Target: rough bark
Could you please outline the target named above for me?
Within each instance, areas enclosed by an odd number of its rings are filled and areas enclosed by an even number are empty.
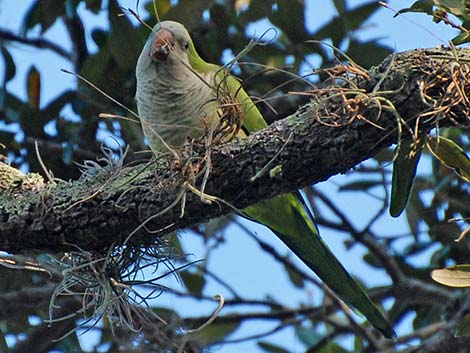
[[[465,78],[468,68],[463,62],[470,57],[470,50],[460,50],[458,59],[447,49],[410,51],[390,57],[380,65],[366,74],[352,67],[339,67],[331,74],[337,74],[344,70],[349,77],[340,84],[325,85],[322,90],[307,93],[312,95],[312,101],[292,115],[245,139],[213,147],[210,153],[212,167],[205,190],[206,194],[216,196],[224,202],[203,203],[199,196],[182,186],[185,181],[192,180],[186,172],[184,177],[180,162],[165,160],[150,164],[131,167],[108,166],[76,181],[59,183],[40,190],[3,191],[0,196],[0,248],[9,252],[40,251],[62,251],[74,249],[74,244],[85,250],[99,250],[121,242],[132,233],[131,243],[147,245],[155,235],[150,236],[147,229],[160,230],[157,235],[203,222],[234,210],[228,204],[239,209],[276,195],[325,180],[334,175],[345,172],[398,141],[398,117],[409,127],[419,126],[419,131],[428,132],[439,122],[439,126],[469,126],[466,103],[455,92],[456,83],[468,94]],[[184,214],[180,197],[184,189]],[[152,217],[145,227],[140,225]],[[428,114],[439,109],[440,114]],[[195,187],[200,188],[201,177]]]

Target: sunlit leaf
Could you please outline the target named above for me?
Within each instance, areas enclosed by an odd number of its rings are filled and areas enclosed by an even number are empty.
[[[458,0],[433,0],[434,3],[452,14],[456,16],[463,16],[468,15],[470,11],[469,10],[466,6],[466,1]]]
[[[431,276],[433,280],[441,284],[452,287],[470,287],[470,265],[458,265],[450,267],[443,269],[437,269],[432,271]]]

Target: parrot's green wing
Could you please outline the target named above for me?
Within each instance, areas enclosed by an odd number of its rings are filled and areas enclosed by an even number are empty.
[[[395,335],[390,325],[359,284],[354,280],[319,236],[316,226],[308,211],[298,197],[291,193],[276,197],[246,208],[243,210],[246,215],[260,223],[267,226],[311,269],[344,301],[361,312],[371,324],[389,338]],[[260,112],[235,78],[229,76],[224,78],[230,92],[236,92],[236,97],[244,113],[243,126],[249,132],[259,130],[267,126]]]

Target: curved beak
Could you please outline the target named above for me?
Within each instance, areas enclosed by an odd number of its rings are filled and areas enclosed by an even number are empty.
[[[155,61],[162,62],[166,60],[170,52],[175,44],[175,38],[173,34],[169,31],[165,29],[160,29],[155,35],[152,44],[149,55],[151,59],[155,62]]]

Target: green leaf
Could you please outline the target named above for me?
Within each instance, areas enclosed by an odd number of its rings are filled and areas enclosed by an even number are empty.
[[[413,321],[413,330],[417,331],[418,330],[426,328],[440,320],[442,317],[442,309],[439,304],[431,307],[427,306],[420,306],[414,309],[416,313],[416,316]]]
[[[290,353],[290,351],[279,346],[266,342],[257,342],[258,346],[264,350],[265,351],[271,353]]]
[[[16,66],[11,55],[5,46],[1,46],[1,53],[3,57],[5,67],[4,74],[4,80],[3,85],[7,83],[9,81],[15,76],[16,72]]]
[[[179,0],[177,5],[170,8],[163,18],[177,21],[183,23],[187,29],[191,32],[192,29],[199,26],[201,22],[201,18],[205,10],[209,10],[214,0],[201,0],[197,1],[191,0]],[[153,13],[153,10],[150,12]]]
[[[421,138],[416,141],[412,139],[403,140],[398,148],[398,154],[393,165],[392,184],[390,206],[390,214],[394,217],[398,217],[406,207],[408,202],[413,185],[419,160],[421,155],[424,139]]]
[[[7,91],[2,91],[3,96],[5,101],[3,114],[4,114],[3,118],[5,122],[10,123],[19,122],[21,116],[23,112],[29,108],[27,104],[17,97],[15,95],[11,94]]]
[[[59,18],[65,13],[65,1],[49,0],[41,0],[40,3],[41,3],[40,7],[41,17],[40,26],[41,24],[41,33],[46,32],[56,21]]]
[[[441,284],[452,287],[470,287],[470,265],[466,264],[467,265],[458,265],[450,267],[443,269],[437,269],[432,271],[431,276],[433,280]]]
[[[27,74],[27,94],[28,98],[29,106],[34,109],[39,109],[40,105],[41,77],[39,72],[34,65],[30,69]]]
[[[209,239],[219,234],[223,233],[223,232],[226,228],[233,220],[233,215],[228,215],[219,217],[210,220],[200,228],[201,232],[203,232],[205,239]]]
[[[240,322],[230,323],[217,323],[217,321],[200,331],[196,333],[197,337],[206,345],[217,342],[221,341],[227,336],[237,330],[240,325]]]
[[[407,206],[405,212],[408,223],[410,230],[416,240],[418,238],[419,226],[420,223],[423,222],[422,214],[425,212],[425,206],[422,201],[420,197],[418,192],[414,192],[410,194]]]
[[[150,14],[151,14],[151,20],[152,20],[151,24],[152,26],[155,22],[156,24],[157,19],[155,11],[155,7],[159,17],[163,20],[167,13],[171,8],[172,7],[171,2],[170,0],[159,0],[157,1],[149,1],[145,6],[146,11]]]
[[[175,231],[176,232],[172,232],[166,236],[166,240],[167,240],[172,253],[176,258],[177,259],[182,258],[185,253],[183,248],[179,237],[177,232]]]
[[[294,286],[300,289],[300,288],[304,288],[304,282],[303,277],[300,276],[298,272],[292,270],[289,266],[285,266],[286,271],[290,280]]]
[[[333,3],[337,11],[340,15],[344,13],[345,12],[347,7],[346,4],[345,0],[333,0]]]
[[[364,340],[361,336],[357,335],[354,338],[354,352],[363,352],[365,348],[364,341]]]
[[[470,33],[466,32],[463,32],[456,36],[452,39],[452,43],[456,45],[459,45],[470,42]]]
[[[102,0],[86,0],[86,8],[95,14],[97,14],[100,12],[102,4]]]
[[[103,49],[94,54],[89,56],[85,61],[79,73],[84,77],[92,81],[96,86],[101,87],[106,87],[106,83],[109,82],[109,76],[105,75],[106,68],[109,68],[112,61],[108,50]],[[110,89],[108,87],[107,91]]]
[[[321,347],[323,348],[319,350],[315,353],[349,353],[349,351],[342,347],[338,344],[334,342],[331,342],[326,345],[327,346]]]
[[[67,104],[71,103],[72,99],[76,96],[75,92],[71,90],[67,90],[51,101],[43,110],[44,115],[48,118],[46,122],[59,117],[60,112]]]
[[[368,190],[374,187],[383,185],[381,181],[369,180],[357,180],[359,181],[354,181],[341,185],[338,189],[339,192],[346,191],[361,191]]]
[[[315,33],[311,37],[319,40],[331,38],[333,46],[339,47],[343,40],[350,37],[351,32],[358,29],[381,7],[377,1],[373,1],[347,11],[339,16],[334,17],[331,21],[322,27]]]
[[[461,147],[451,140],[440,136],[438,137],[427,137],[427,146],[431,153],[443,164],[454,171],[457,175],[465,181],[470,183],[470,160]]]
[[[434,8],[435,4],[433,0],[419,0],[421,1],[416,1],[411,7],[402,9],[397,12],[394,17],[404,13],[411,12],[426,13],[424,14],[433,15],[434,13]]]
[[[458,17],[465,16],[469,14],[469,11],[465,5],[465,1],[459,0],[434,0],[434,3],[438,6],[444,9],[454,15]]]
[[[134,70],[138,58],[145,40],[141,33],[149,35],[147,33],[137,31],[126,16],[118,16],[122,12],[116,0],[110,0],[108,7],[108,17],[110,24],[110,34],[108,38],[108,48],[111,55],[121,69],[126,70]]]
[[[61,15],[65,13],[65,1],[47,0],[36,0],[27,11],[23,19],[20,31],[24,37],[28,31],[33,28],[37,25],[40,25],[41,29],[41,34],[47,31],[55,22]]]
[[[37,1],[33,2],[24,15],[20,29],[20,34],[24,37],[25,37],[28,31],[36,25],[40,23],[41,18],[40,7],[41,0],[35,0]]]
[[[102,29],[98,28],[93,30],[92,29],[91,36],[96,45],[101,48],[102,47],[104,46],[107,41],[107,40],[109,33]]]
[[[270,16],[272,12],[272,5],[269,1],[263,0],[251,0],[248,8],[241,16],[241,20],[245,25],[249,22],[253,22]]]
[[[464,317],[459,323],[457,329],[456,336],[463,336],[470,337],[470,314],[468,314],[464,316]]]
[[[203,276],[199,273],[194,273],[186,271],[182,271],[178,274],[181,276],[183,282],[188,290],[192,293],[197,295],[201,295],[206,282],[204,276]]]
[[[165,321],[170,322],[179,322],[182,320],[180,316],[174,310],[164,307],[151,307],[151,310]]]
[[[307,347],[311,347],[317,344],[324,336],[317,333],[315,329],[316,328],[310,327],[301,326],[297,326],[296,325],[295,330],[296,335],[303,344]]]
[[[363,260],[369,265],[372,267],[376,268],[381,269],[383,265],[377,258],[377,257],[369,252],[363,256]]]
[[[269,20],[276,26],[283,31],[283,32],[289,39],[293,43],[303,43],[307,38],[307,33],[304,26],[305,22],[304,15],[304,1],[281,0],[277,0],[277,10],[269,15]]]
[[[353,39],[351,39],[349,46],[347,50],[347,55],[353,59],[356,63],[365,68],[369,68],[380,63],[382,61],[390,54],[392,53],[392,49],[389,47],[381,44],[376,41],[361,42]],[[364,53],[369,53],[365,56]]]

